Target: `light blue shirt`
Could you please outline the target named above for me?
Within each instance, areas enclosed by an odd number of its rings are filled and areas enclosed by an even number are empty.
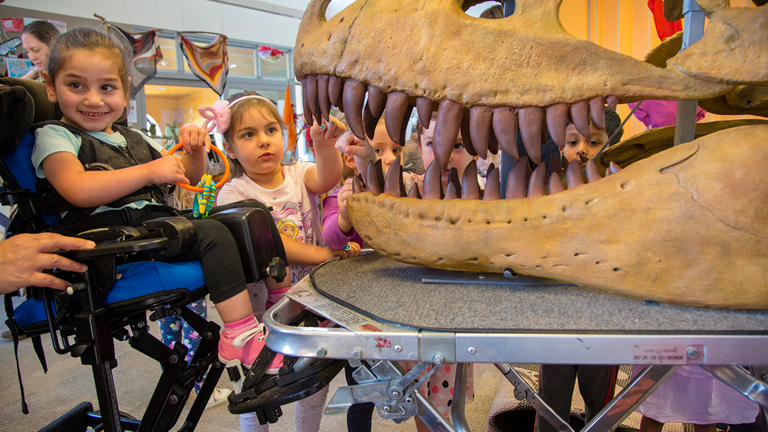
[[[65,128],[57,125],[48,125],[35,130],[35,144],[31,158],[32,162],[36,169],[36,173],[39,178],[46,178],[41,165],[45,158],[52,154],[60,152],[69,152],[77,157],[83,140],[79,135],[75,135]],[[93,137],[110,145],[124,148],[127,144],[126,138],[120,133],[107,134],[103,132],[85,132]],[[159,152],[163,152],[163,147],[139,131],[130,129],[140,135],[154,148]],[[132,208],[139,209],[151,204],[157,203],[141,200],[129,204],[120,208]],[[117,209],[106,206],[100,206],[93,213]]]

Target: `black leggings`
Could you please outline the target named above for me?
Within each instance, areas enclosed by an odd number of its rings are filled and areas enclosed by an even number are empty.
[[[370,432],[372,427],[372,417],[375,407],[375,403],[368,402],[364,403],[353,404],[347,411],[347,426],[348,432]],[[352,376],[355,369],[348,364],[345,367],[345,373],[348,386],[349,385],[356,385],[357,383]]]

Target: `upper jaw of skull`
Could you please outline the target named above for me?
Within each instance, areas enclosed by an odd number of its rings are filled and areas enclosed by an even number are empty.
[[[584,136],[589,136],[589,118],[599,127],[602,123],[602,106],[645,99],[703,99],[721,95],[732,89],[731,85],[701,81],[673,69],[662,69],[576,38],[566,32],[558,19],[560,0],[522,0],[517,2],[515,14],[502,20],[479,19],[464,14],[462,0],[359,0],[327,21],[324,16],[329,0],[313,0],[308,7],[300,28],[295,50],[295,73],[304,85],[306,111],[327,117],[331,104],[343,108],[352,132],[364,139],[366,125],[375,123],[384,112],[390,138],[403,145],[403,121],[416,106],[421,117],[430,118],[432,110],[438,108],[438,130],[445,129],[446,140],[452,140],[463,127],[467,137],[479,142],[478,154],[484,155],[487,147],[494,151],[495,142],[515,159],[517,155],[512,142],[519,127],[526,148],[535,163],[541,162],[537,152],[543,130],[547,128],[557,145],[564,146],[564,131],[569,117]],[[443,170],[448,164],[449,144],[438,144],[437,161]],[[368,91],[368,106],[363,105]]]

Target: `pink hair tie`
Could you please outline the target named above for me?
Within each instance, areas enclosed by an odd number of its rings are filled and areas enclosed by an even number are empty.
[[[218,133],[225,133],[229,127],[230,119],[230,105],[228,101],[224,100],[218,100],[211,106],[198,107],[198,111],[201,116],[206,119],[202,127],[211,133],[215,128]]]

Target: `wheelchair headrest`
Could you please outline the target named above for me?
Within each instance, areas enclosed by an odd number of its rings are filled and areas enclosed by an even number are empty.
[[[44,83],[33,80],[18,78],[0,78],[0,152],[7,155],[13,153],[32,123],[48,120],[60,119],[62,115],[58,106],[48,101]]]

